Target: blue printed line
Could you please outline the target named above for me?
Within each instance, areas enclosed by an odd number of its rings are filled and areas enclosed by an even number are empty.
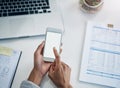
[[[87,69],[87,71],[98,73],[102,73],[104,72],[95,71]]]
[[[88,72],[92,72],[104,74],[113,76],[117,76],[120,77],[120,75],[112,74],[103,72],[91,70],[87,69]]]
[[[109,30],[109,28],[105,28],[96,26],[93,26],[93,28],[104,29],[105,30]],[[110,31],[120,32],[120,30],[116,30],[118,29],[114,30],[112,30]]]
[[[113,74],[115,75],[113,76],[120,76],[120,75]]]
[[[110,53],[120,55],[120,52],[112,51],[107,50],[103,49],[100,49],[92,47],[89,49],[97,51]]]
[[[116,44],[105,42],[95,40],[91,40],[91,41],[101,43],[110,45],[119,46],[120,46],[119,44]]]
[[[120,32],[120,30],[113,30],[111,31]]]
[[[103,29],[106,30],[110,30],[108,28],[98,27],[99,26],[95,26],[93,28]]]
[[[87,74],[90,74],[98,76],[103,76],[101,75],[96,74],[88,72],[87,72]]]
[[[93,75],[100,76],[104,77],[109,78],[120,80],[120,78],[111,77],[102,75],[95,74],[93,73],[87,72],[87,74]]]

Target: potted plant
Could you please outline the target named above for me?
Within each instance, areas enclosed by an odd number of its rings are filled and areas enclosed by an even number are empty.
[[[91,6],[95,6],[100,4],[101,2],[101,0],[85,0],[86,3]]]

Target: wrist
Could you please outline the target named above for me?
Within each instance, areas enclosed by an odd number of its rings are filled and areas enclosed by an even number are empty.
[[[38,71],[34,69],[33,68],[32,72],[31,72],[29,77],[28,80],[36,84],[36,85],[40,85],[42,78],[42,74]]]

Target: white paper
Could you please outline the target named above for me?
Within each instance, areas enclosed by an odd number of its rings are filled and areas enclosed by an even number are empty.
[[[10,88],[11,83],[15,72],[18,61],[19,60],[20,52],[16,51],[13,51],[13,54],[11,56],[1,55],[0,56],[0,88]]]
[[[120,29],[117,29],[113,28],[109,29],[108,27],[91,22],[88,22],[87,27],[85,40],[83,52],[81,68],[80,77],[80,81],[83,81],[97,84],[109,86],[113,87],[117,87],[118,83],[120,80]]]

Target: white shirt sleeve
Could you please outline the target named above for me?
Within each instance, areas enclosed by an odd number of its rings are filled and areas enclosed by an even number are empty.
[[[20,88],[41,88],[39,86],[30,81],[25,80],[25,81],[22,82],[20,86]]]

